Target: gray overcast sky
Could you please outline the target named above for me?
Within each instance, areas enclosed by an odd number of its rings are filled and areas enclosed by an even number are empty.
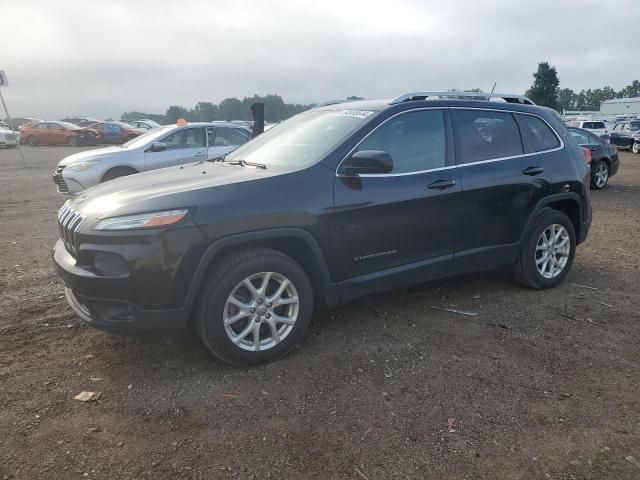
[[[530,86],[538,62],[546,60],[557,67],[562,87],[578,89],[608,85],[618,90],[640,76],[639,51],[640,0],[619,0],[610,3],[599,0],[398,0],[379,2],[368,0],[186,0],[174,1],[0,0],[0,69],[6,70],[11,85],[4,90],[13,116],[40,116],[49,119],[72,113],[115,118],[128,109],[163,113],[170,104],[192,107],[199,99],[216,103],[226,97],[273,93],[281,95],[286,102],[313,102],[356,95],[372,98],[385,98],[416,89],[489,88],[498,80],[498,91],[523,92]]]

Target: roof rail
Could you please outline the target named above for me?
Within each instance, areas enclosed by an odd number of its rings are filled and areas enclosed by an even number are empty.
[[[512,94],[473,92],[451,91],[443,92],[421,91],[411,92],[395,97],[388,103],[393,105],[408,101],[420,100],[424,100],[430,97],[437,97],[441,98],[458,97],[472,98],[490,100],[490,98],[500,98],[509,103],[515,103],[531,105],[535,105],[534,102],[525,96]]]

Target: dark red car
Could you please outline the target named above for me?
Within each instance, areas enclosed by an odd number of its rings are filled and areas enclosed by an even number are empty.
[[[70,123],[58,121],[45,121],[24,125],[21,130],[21,135],[24,142],[32,146],[49,144],[54,145],[66,145],[75,146],[88,143],[95,134],[90,132],[85,131],[82,127]]]
[[[95,132],[96,136],[95,143],[121,144],[130,140],[146,132],[146,130],[134,127],[124,122],[97,122],[85,127],[86,130]]]

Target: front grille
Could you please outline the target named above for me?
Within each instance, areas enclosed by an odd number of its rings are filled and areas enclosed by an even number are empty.
[[[58,192],[63,193],[69,193],[69,189],[63,177],[62,172],[65,167],[57,167],[53,175],[53,181],[57,186]]]
[[[58,213],[58,224],[60,236],[68,252],[75,256],[78,248],[77,232],[84,221],[86,217],[81,214],[70,207],[68,200],[63,206]]]
[[[14,134],[4,134],[4,137],[6,141],[15,141],[16,138]]]

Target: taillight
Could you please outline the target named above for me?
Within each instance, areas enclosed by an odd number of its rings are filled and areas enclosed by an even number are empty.
[[[591,150],[582,148],[584,149],[581,150],[583,150],[587,164],[589,164],[590,166],[592,159]]]

